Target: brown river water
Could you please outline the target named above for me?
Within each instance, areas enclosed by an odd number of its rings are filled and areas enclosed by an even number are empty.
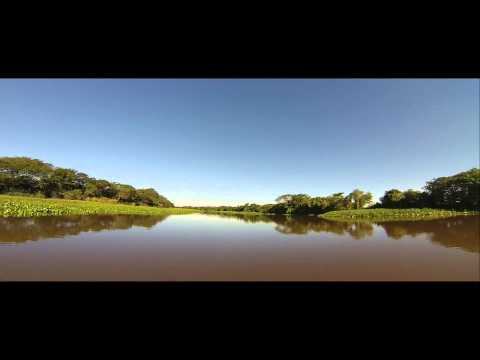
[[[21,218],[0,218],[0,281],[24,280],[37,281],[105,281],[109,280],[138,281],[404,281],[480,281],[480,240],[479,215],[435,220],[373,223],[349,223],[329,221],[313,217],[256,216],[191,214],[160,217],[121,215]]]

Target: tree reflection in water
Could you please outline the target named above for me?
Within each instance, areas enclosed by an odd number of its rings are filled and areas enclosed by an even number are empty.
[[[238,214],[214,214],[216,216],[234,218],[250,223],[275,223],[275,230],[284,234],[296,234],[301,235],[313,232],[318,233],[325,232],[340,235],[349,235],[354,239],[362,239],[373,235],[374,225],[381,226],[390,239],[400,239],[406,236],[427,235],[432,242],[447,247],[457,247],[469,252],[480,253],[480,216],[461,216],[431,220],[403,221],[377,222],[347,222],[328,220],[312,216],[293,217],[283,216],[250,215]]]
[[[380,223],[389,237],[395,239],[400,239],[405,236],[415,236],[424,234],[428,234],[431,241],[435,243],[440,244],[446,247],[458,247],[470,252],[480,253],[480,216],[461,216],[450,218],[420,221],[400,221]]]
[[[304,235],[310,232],[325,232],[334,233],[338,235],[344,235],[349,234],[356,239],[360,239],[373,234],[373,225],[368,223],[349,223],[326,220],[312,216],[291,216],[275,215],[271,216],[263,215],[256,215],[219,213],[211,215],[226,218],[234,218],[249,223],[276,223],[275,230],[284,234],[291,234]]]
[[[454,247],[476,253],[480,252],[480,216],[470,216],[447,218],[431,220],[378,222],[374,223],[360,222],[346,222],[327,220],[312,216],[292,217],[278,215],[276,216],[218,213],[204,215],[209,216],[236,219],[246,223],[272,223],[275,230],[283,234],[305,235],[311,232],[316,233],[331,233],[341,236],[348,236],[353,239],[364,239],[373,235],[375,226],[383,228],[389,239],[400,239],[408,236],[427,235],[432,242],[447,247]],[[0,244],[15,243],[50,238],[56,238],[79,234],[83,232],[122,229],[129,229],[134,226],[151,228],[164,220],[169,216],[113,215],[50,217],[24,218],[0,218]]]
[[[27,241],[32,241],[49,238],[58,238],[90,231],[96,232],[104,230],[122,230],[129,229],[134,226],[150,228],[166,219],[169,215],[160,216],[138,215],[101,215],[89,216],[81,215],[79,216],[45,217],[23,218],[0,218],[0,243],[19,243]]]

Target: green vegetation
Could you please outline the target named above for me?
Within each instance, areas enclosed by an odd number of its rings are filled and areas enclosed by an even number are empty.
[[[374,235],[374,226],[382,227],[390,238],[401,239],[406,236],[426,235],[433,242],[443,246],[461,248],[466,251],[480,253],[480,244],[478,240],[478,234],[480,227],[480,216],[466,216],[444,217],[434,219],[417,217],[413,219],[400,218],[396,219],[377,218],[373,220],[364,219],[332,220],[316,216],[289,216],[277,215],[271,216],[258,213],[254,216],[227,212],[214,214],[226,218],[233,218],[248,223],[273,223],[276,231],[285,234],[305,235],[311,232],[318,233],[325,232],[343,236],[348,235],[355,239],[360,240]],[[350,211],[356,214],[358,211]],[[424,220],[422,221],[411,221],[413,220]]]
[[[435,209],[426,208],[420,209],[413,208],[411,209],[365,209],[351,210],[333,211],[320,215],[323,218],[331,220],[347,220],[360,221],[364,220],[373,221],[405,220],[417,220],[430,219],[463,215],[471,215],[480,214],[478,211],[458,211]]]
[[[196,208],[207,212],[218,211],[242,212],[253,213],[297,215],[314,214],[318,214],[329,211],[344,209],[354,209],[361,208],[371,202],[372,194],[356,189],[346,196],[343,196],[343,193],[337,193],[324,197],[311,197],[306,194],[286,194],[278,197],[275,204],[260,205],[256,204],[247,204],[235,207],[224,206],[216,207],[198,207]]]
[[[101,179],[96,179],[75,170],[56,167],[40,160],[23,157],[1,157],[0,162],[0,194],[10,195],[10,200],[0,200],[0,215],[30,216],[45,215],[116,213],[144,214],[149,212],[148,208],[165,208],[170,214],[174,204],[151,188],[145,189],[136,189],[130,185],[116,183]],[[427,182],[422,191],[412,190],[403,191],[396,189],[387,190],[379,202],[366,209],[372,202],[372,194],[358,189],[354,190],[347,195],[338,192],[328,196],[312,197],[306,194],[285,194],[278,197],[275,204],[258,205],[249,203],[239,206],[199,207],[194,208],[204,212],[228,212],[256,214],[309,215],[323,215],[330,218],[386,219],[442,217],[473,213],[480,210],[480,169],[476,168],[451,176],[437,178]],[[47,202],[48,198],[64,199],[59,202]],[[90,202],[82,205],[81,200]],[[138,205],[129,207],[121,204]],[[187,208],[188,213],[193,210]]]
[[[415,218],[428,218],[450,216],[460,214],[470,214],[480,211],[480,169],[476,168],[448,177],[441,177],[425,183],[424,191],[411,190],[403,191],[396,189],[387,190],[379,202],[369,207],[369,209],[384,209],[383,213],[379,211],[365,211],[365,207],[372,203],[372,194],[356,189],[346,196],[342,193],[335,193],[329,196],[321,197],[311,197],[306,194],[287,194],[279,196],[276,200],[276,204],[259,205],[255,204],[247,204],[235,207],[224,206],[216,207],[196,207],[203,211],[255,212],[265,214],[306,215],[316,215],[329,213],[331,217],[340,217],[347,218],[353,216],[360,218],[369,217],[380,218],[384,217],[389,219],[410,217]],[[392,211],[392,209],[402,209],[406,211]],[[337,212],[343,214],[337,216]]]
[[[64,215],[83,215],[106,214],[112,215],[117,214],[159,215],[176,214],[186,214],[199,211],[198,210],[182,208],[163,208],[147,206],[139,206],[96,201],[67,200],[63,199],[50,199],[34,198],[19,196],[0,195],[0,216],[7,217],[28,217],[41,216]]]
[[[74,200],[109,199],[115,202],[156,207],[173,208],[174,204],[151,188],[145,189],[135,189],[133,186],[110,182],[106,180],[93,178],[84,173],[78,172],[76,170],[56,167],[40,160],[26,157],[0,157],[0,194],[21,195],[49,198],[56,198]]]
[[[442,209],[465,210],[480,210],[480,169],[475,168],[470,170],[446,177],[440,177],[427,182],[423,192],[417,191],[410,189],[403,192],[397,189],[393,189],[386,191],[384,196],[380,200],[382,202],[374,207],[393,208],[424,208],[429,207]]]

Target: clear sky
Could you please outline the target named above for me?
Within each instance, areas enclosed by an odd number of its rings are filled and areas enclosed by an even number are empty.
[[[387,189],[421,189],[426,180],[459,172],[479,165],[479,80],[375,79],[366,80],[262,79],[184,79],[180,80],[168,79],[0,79],[0,156],[29,156],[63,167],[73,168],[95,177],[142,187],[152,187],[178,205],[233,205],[247,202],[272,203],[277,196],[287,193],[306,193],[312,196],[322,196],[337,192],[347,193],[356,188],[372,192],[377,199]]]

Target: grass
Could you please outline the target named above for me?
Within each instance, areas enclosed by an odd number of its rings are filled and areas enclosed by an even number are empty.
[[[106,214],[110,215],[121,214],[156,215],[179,214],[185,214],[197,212],[199,210],[180,208],[160,208],[144,206],[124,205],[125,204],[96,202],[79,200],[47,199],[19,196],[0,195],[0,217],[25,217],[48,216],[73,215],[85,215]]]
[[[265,215],[260,213],[254,212],[210,211],[203,211],[195,209],[177,208],[162,208],[128,205],[107,202],[75,200],[53,199],[46,199],[35,197],[0,195],[0,217],[26,217],[72,215],[89,215],[102,214],[107,215],[124,214],[153,215],[186,214],[197,212],[212,213],[222,213],[248,215]],[[431,219],[463,215],[471,215],[480,214],[480,212],[468,211],[456,211],[436,209],[361,209],[357,210],[350,210],[332,211],[319,216],[323,218],[332,220],[369,221],[367,220],[378,221],[411,220]]]
[[[465,215],[478,215],[480,212],[476,211],[459,211],[436,209],[431,209],[427,208],[423,209],[368,209],[348,210],[332,211],[321,215],[320,217],[331,220],[350,220],[354,221],[363,220],[385,221],[406,220],[415,220],[432,219]]]

